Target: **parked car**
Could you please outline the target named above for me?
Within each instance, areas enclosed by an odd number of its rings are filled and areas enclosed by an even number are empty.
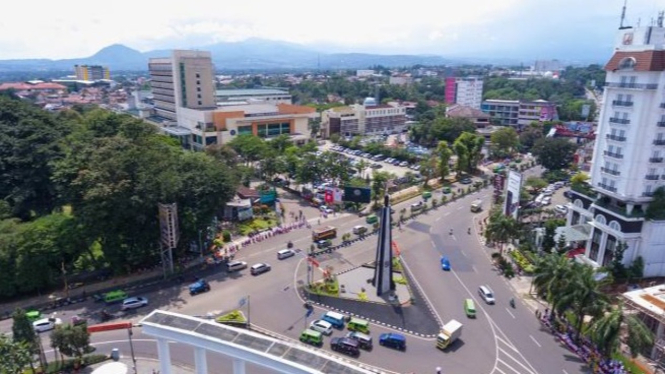
[[[464,178],[460,180],[460,183],[465,184],[470,184],[472,183],[472,179],[470,178]]]
[[[290,249],[282,249],[277,252],[277,258],[278,260],[282,260],[290,257],[295,256],[296,252],[294,250]]]
[[[408,162],[407,161],[404,161],[400,162],[399,166],[403,167],[407,167],[408,166]]]
[[[50,318],[45,318],[37,320],[38,321],[33,322],[33,327],[36,333],[39,333],[52,330],[58,325],[62,325],[62,320],[59,318],[48,317]]]
[[[325,335],[331,335],[333,331],[332,324],[326,321],[322,320],[315,320],[310,323],[310,329],[317,331]]]
[[[123,310],[127,310],[139,308],[148,305],[148,299],[143,297],[131,297],[124,300],[123,300],[121,308]]]
[[[325,239],[324,240],[320,240],[315,242],[317,248],[320,249],[326,248],[331,246],[332,244],[331,240]]]
[[[406,350],[406,339],[404,335],[395,333],[382,333],[379,338],[379,345],[401,350]]]
[[[419,202],[411,204],[410,208],[412,212],[413,211],[417,211],[424,208],[424,206],[425,206],[423,201],[419,201]]]
[[[558,213],[562,214],[566,214],[568,212],[568,208],[566,206],[560,205],[556,205],[555,207],[555,211]]]
[[[331,339],[331,349],[334,351],[343,353],[352,356],[357,356],[360,354],[359,347],[359,342],[354,339],[343,337],[338,337]]]
[[[269,264],[265,263],[259,263],[252,265],[250,269],[250,273],[253,275],[259,275],[263,273],[267,272],[271,270],[271,266]]]
[[[543,198],[541,204],[542,205],[544,206],[552,204],[551,203],[551,196],[547,196]]]

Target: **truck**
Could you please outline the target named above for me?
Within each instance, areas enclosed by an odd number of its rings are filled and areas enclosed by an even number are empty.
[[[482,200],[478,199],[474,201],[473,201],[470,208],[471,212],[480,212],[482,209]]]
[[[436,341],[436,347],[443,350],[452,344],[458,339],[461,334],[463,325],[458,321],[453,319],[444,325],[441,331],[438,335]]]

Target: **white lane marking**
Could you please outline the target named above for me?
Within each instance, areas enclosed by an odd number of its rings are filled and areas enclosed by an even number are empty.
[[[498,336],[497,337],[497,341],[502,343],[503,344],[507,347],[511,348],[514,352],[519,353],[519,352],[516,347],[513,346],[513,345],[502,338]]]
[[[542,347],[532,335],[530,335],[530,337],[535,344],[540,348]]]
[[[472,269],[474,273],[477,273],[477,271],[474,265],[472,265]]]
[[[451,235],[451,238],[456,241],[457,241],[457,237],[456,239],[455,235]]]
[[[519,374],[521,374],[520,371],[519,371],[508,364],[507,362],[500,359],[498,359],[498,362],[500,362],[505,366],[511,370],[513,372]],[[502,371],[502,373],[506,373],[504,372]]]
[[[460,210],[464,208],[465,207],[461,206],[456,209],[459,210]]]
[[[511,311],[507,308],[505,308],[509,315],[513,316],[511,317],[515,319],[516,318],[515,315],[514,316],[512,312],[509,312]]]
[[[436,245],[432,239],[431,242],[432,247],[436,249]]]
[[[446,216],[447,216],[451,214],[451,212],[447,212],[443,215]]]
[[[460,251],[463,256],[468,257],[467,255],[464,251]]]
[[[532,370],[527,367],[521,362],[507,352],[500,348],[498,349],[501,351],[513,361],[524,368],[528,373],[533,373],[535,374],[536,372]],[[499,361],[501,361],[505,364],[503,365],[509,366],[503,360],[499,359]],[[515,370],[515,372],[519,373],[520,372]]]
[[[439,222],[443,217],[438,217],[435,221],[435,222]]]
[[[562,370],[564,374],[568,374],[567,371],[562,369]]]

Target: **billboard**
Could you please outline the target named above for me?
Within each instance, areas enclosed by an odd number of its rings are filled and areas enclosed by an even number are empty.
[[[364,203],[371,203],[371,192],[370,188],[364,187],[354,187],[344,186],[344,192],[343,201],[347,202]]]
[[[510,170],[508,174],[508,179],[506,196],[504,204],[504,214],[512,217],[516,219],[518,214],[519,206],[520,194],[522,182],[522,174],[514,170]]]

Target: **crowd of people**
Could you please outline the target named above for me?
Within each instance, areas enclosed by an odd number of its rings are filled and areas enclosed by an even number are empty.
[[[536,312],[536,315],[543,324],[548,327],[555,336],[565,343],[567,347],[587,363],[588,363],[595,373],[610,374],[627,374],[630,372],[626,370],[621,362],[610,358],[604,358],[592,342],[587,337],[581,337],[578,342],[574,339],[575,331],[570,324],[560,325],[558,329],[553,323],[549,309],[545,309],[545,313]]]
[[[277,235],[284,234],[296,229],[307,228],[311,228],[311,225],[304,219],[288,224],[282,225],[258,232],[251,233],[240,242],[232,242],[227,244],[218,251],[223,256],[234,256],[240,249],[255,243],[261,242]]]

